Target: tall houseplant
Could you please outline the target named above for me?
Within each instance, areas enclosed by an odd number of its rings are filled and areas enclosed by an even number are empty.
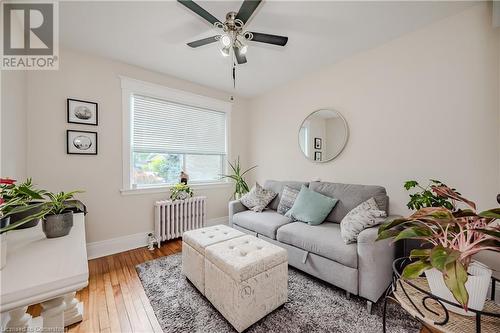
[[[500,208],[496,208],[477,213],[475,203],[463,197],[456,191],[441,183],[435,183],[429,187],[432,194],[449,202],[452,206],[444,207],[424,207],[419,209],[409,217],[401,218],[382,224],[379,230],[378,239],[394,238],[395,241],[406,239],[418,239],[430,245],[430,248],[411,250],[410,258],[415,261],[405,267],[402,274],[403,279],[412,279],[418,277],[425,272],[429,282],[432,292],[443,298],[448,298],[446,293],[442,293],[438,290],[433,290],[433,285],[436,279],[428,278],[439,270],[439,280],[442,280],[454,299],[467,311],[469,304],[469,294],[472,293],[483,300],[475,301],[473,308],[481,311],[485,299],[489,281],[489,276],[479,278],[480,281],[485,281],[487,287],[482,286],[480,291],[471,289],[471,283],[465,285],[469,279],[476,279],[478,265],[471,265],[473,255],[483,250],[500,251],[500,227],[495,220],[500,218]],[[461,210],[457,205],[459,203],[467,207]],[[459,312],[451,307],[452,311]]]
[[[228,178],[233,180],[235,184],[235,190],[232,196],[236,199],[240,199],[242,195],[250,191],[249,187],[244,177],[248,172],[256,168],[258,166],[254,166],[244,171],[243,172],[240,163],[240,159],[239,155],[237,159],[234,163],[228,162],[232,171],[232,174],[225,175],[221,175],[221,178]]]

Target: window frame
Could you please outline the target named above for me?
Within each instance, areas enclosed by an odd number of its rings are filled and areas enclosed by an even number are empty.
[[[140,193],[155,192],[164,192],[170,188],[173,184],[162,184],[134,187],[132,180],[133,176],[132,121],[131,99],[133,95],[136,94],[192,106],[213,111],[216,111],[225,113],[225,121],[226,161],[222,161],[222,172],[227,173],[227,162],[230,158],[230,141],[231,143],[230,132],[232,104],[221,100],[171,88],[157,84],[143,81],[123,76],[119,76],[121,81],[122,97],[122,158],[123,162],[122,175],[122,188],[121,192],[125,194],[132,191]],[[230,185],[228,181],[224,179],[219,181],[207,182],[192,182],[195,188],[227,186]]]

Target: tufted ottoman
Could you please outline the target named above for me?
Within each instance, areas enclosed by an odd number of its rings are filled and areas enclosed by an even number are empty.
[[[250,235],[246,235],[207,247],[205,251],[205,296],[214,306],[233,326],[239,332],[244,330],[286,302],[288,291],[288,267],[286,250]]]
[[[182,274],[186,276],[196,287],[203,295],[205,288],[204,260],[206,247],[227,240],[245,235],[245,234],[237,230],[224,225],[215,225],[217,226],[208,227],[184,232],[182,238]]]

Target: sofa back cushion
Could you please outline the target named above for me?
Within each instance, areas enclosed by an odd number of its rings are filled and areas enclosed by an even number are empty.
[[[368,185],[346,184],[339,183],[319,182],[310,182],[309,188],[324,195],[332,197],[339,200],[335,207],[327,217],[326,221],[331,222],[340,223],[344,217],[349,212],[363,202],[373,197],[378,205],[379,209],[384,211],[389,214],[388,209],[389,199],[383,186]]]
[[[264,184],[264,189],[272,191],[279,194],[271,201],[267,207],[273,210],[277,210],[279,203],[281,199],[282,193],[284,186],[288,186],[295,189],[300,190],[302,185],[308,186],[309,182],[287,181],[267,180]]]

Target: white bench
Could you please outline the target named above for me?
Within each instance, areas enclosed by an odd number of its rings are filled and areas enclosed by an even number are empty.
[[[224,225],[215,225],[217,226],[208,227],[184,232],[182,238],[182,274],[186,276],[201,293],[205,295],[205,282],[204,265],[205,251],[206,247],[224,241],[237,237],[245,236],[245,234],[239,231]]]
[[[288,266],[286,250],[250,235],[246,235],[205,247],[205,296],[239,333],[241,332],[286,302],[288,293]]]

